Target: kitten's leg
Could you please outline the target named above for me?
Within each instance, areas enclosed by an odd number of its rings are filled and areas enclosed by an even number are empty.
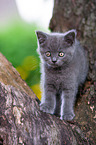
[[[56,91],[52,85],[48,86],[48,84],[44,89],[43,95],[41,100],[40,109],[41,110],[44,112],[52,114],[54,113],[56,105]]]
[[[61,119],[64,120],[62,119],[67,120],[71,120],[75,117],[74,110],[74,105],[76,94],[77,91],[75,90],[65,90],[67,91],[63,91],[62,93],[61,100],[62,98],[61,111],[61,118],[59,119]]]
[[[61,105],[61,95],[60,94],[56,94],[56,109],[55,107],[54,115],[58,116],[59,117],[60,117],[60,113]]]

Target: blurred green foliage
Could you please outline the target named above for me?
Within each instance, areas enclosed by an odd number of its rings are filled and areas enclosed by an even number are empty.
[[[14,22],[16,23],[12,24],[6,28],[0,29],[0,51],[12,64],[17,70],[20,74],[23,80],[24,79],[27,83],[32,89],[39,99],[41,98],[40,83],[40,69],[39,64],[40,62],[39,57],[36,51],[37,47],[37,41],[35,33],[35,30],[38,30],[38,26],[37,28],[36,24],[27,24],[23,22]]]

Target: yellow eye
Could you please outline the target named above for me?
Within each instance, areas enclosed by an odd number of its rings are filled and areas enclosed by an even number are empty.
[[[59,52],[59,56],[62,57],[64,56],[64,53],[63,52]]]
[[[51,56],[51,53],[50,52],[46,52],[46,56],[49,57]]]

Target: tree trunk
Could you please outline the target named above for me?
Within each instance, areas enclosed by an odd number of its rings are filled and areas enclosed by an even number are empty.
[[[51,31],[62,32],[63,32],[70,29],[76,29],[78,34],[77,37],[81,42],[82,45],[87,49],[89,56],[89,71],[87,79],[84,87],[83,90],[80,90],[79,99],[75,108],[76,118],[75,116],[74,122],[75,120],[78,124],[78,125],[83,132],[85,132],[86,137],[87,137],[94,141],[95,145],[96,143],[96,0],[90,0],[92,1],[84,0],[86,1],[80,0],[55,0],[54,3],[53,16],[50,22],[50,26]]]
[[[33,92],[21,78],[18,72],[13,67],[6,59],[1,53],[0,56],[0,145],[20,145],[18,144],[25,145],[80,145],[78,144],[87,145],[95,145],[96,143],[95,135],[96,125],[95,126],[96,120],[96,80],[96,27],[92,28],[94,23],[96,26],[96,21],[95,17],[96,11],[95,2],[85,1],[80,4],[81,0],[77,2],[78,1],[72,0],[67,1],[61,0],[55,0],[54,7],[53,16],[50,23],[50,27],[52,31],[59,31],[63,32],[67,29],[75,28],[79,31],[78,36],[81,41],[86,47],[89,53],[89,61],[90,67],[89,72],[88,79],[82,92],[75,108],[76,117],[73,122],[66,122],[61,120],[57,117],[55,115],[51,115],[40,111],[39,106],[39,101]],[[83,11],[83,15],[82,12],[80,12]],[[83,4],[83,9],[82,7]],[[75,24],[74,22],[75,19]]]

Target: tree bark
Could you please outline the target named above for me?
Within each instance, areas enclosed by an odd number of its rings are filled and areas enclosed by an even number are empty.
[[[89,71],[87,79],[84,88],[83,86],[83,90],[79,90],[79,98],[75,107],[75,110],[76,116],[74,120],[74,121],[78,122],[78,125],[83,132],[85,132],[85,136],[89,138],[94,141],[95,145],[96,143],[96,0],[90,0],[92,1],[84,0],[86,1],[80,0],[54,0],[54,5],[53,14],[52,18],[50,22],[50,26],[51,31],[58,32],[64,32],[70,29],[76,29],[77,31],[77,37],[80,41],[81,43],[88,52],[89,62]]]
[[[69,144],[67,145],[88,144],[93,143],[92,141],[85,137],[85,136],[76,122],[71,123],[65,122],[61,120],[57,117],[40,111],[39,108],[38,102],[39,102],[37,98],[30,88],[27,85],[21,78],[19,74],[12,65],[8,62],[4,56],[0,53],[0,145],[20,145],[18,144],[25,145],[64,145]]]

